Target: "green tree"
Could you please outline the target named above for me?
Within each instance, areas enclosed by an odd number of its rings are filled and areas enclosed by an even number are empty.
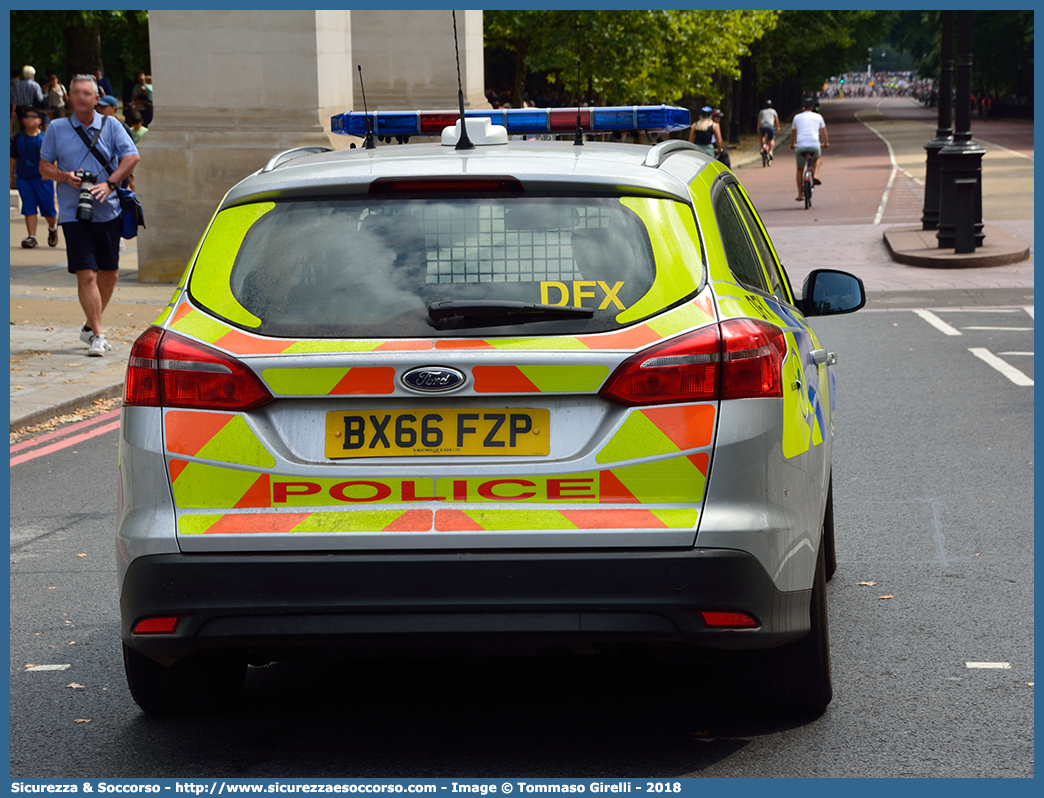
[[[516,59],[513,103],[521,103],[521,86],[527,72],[547,72],[575,98],[589,88],[606,104],[630,104],[648,102],[676,102],[685,95],[705,96],[715,101],[720,97],[715,78],[722,75],[739,76],[739,59],[749,53],[750,44],[763,36],[775,23],[778,11],[573,10],[569,11],[485,11],[486,44],[514,52]],[[578,86],[576,60],[580,60],[580,82]]]
[[[89,73],[100,66],[116,84],[121,79],[131,79],[138,68],[149,72],[148,12],[128,10],[72,11],[63,10],[29,11],[12,10],[10,14],[11,69],[19,69],[26,64],[32,64],[41,76],[49,68],[54,69],[65,82],[74,74]]]

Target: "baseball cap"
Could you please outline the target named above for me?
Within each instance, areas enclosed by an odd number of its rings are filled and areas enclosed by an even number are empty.
[[[108,106],[117,107],[118,103],[117,99],[111,95],[104,95],[98,100],[97,105],[104,106]]]

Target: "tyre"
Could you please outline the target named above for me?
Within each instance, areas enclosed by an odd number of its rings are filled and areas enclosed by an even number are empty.
[[[827,614],[825,564],[825,547],[820,545],[810,603],[810,631],[805,637],[781,647],[755,652],[755,683],[752,697],[756,702],[754,708],[802,716],[819,716],[832,700],[832,687]]]
[[[812,185],[811,181],[807,180],[803,182],[804,207],[807,209],[811,207],[812,193]]]
[[[126,676],[132,697],[141,709],[151,714],[195,714],[219,711],[230,708],[239,696],[246,671],[246,658],[236,653],[193,654],[168,667],[162,665],[125,645],[123,649]]]
[[[767,150],[763,149],[761,153],[763,166],[764,167],[769,167],[769,158]]]
[[[829,480],[823,526],[823,546],[825,554],[825,578],[828,582],[833,578],[837,565],[836,561],[834,527],[832,487],[832,474]]]

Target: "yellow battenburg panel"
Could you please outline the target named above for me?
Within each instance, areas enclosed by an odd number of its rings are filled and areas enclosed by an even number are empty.
[[[619,202],[639,216],[648,230],[655,261],[656,277],[649,291],[629,308],[616,316],[617,322],[623,324],[648,316],[671,305],[696,291],[701,280],[703,267],[698,233],[691,209],[681,203],[652,198],[622,197]]]
[[[172,298],[172,302],[165,307],[151,324],[154,326],[160,326],[164,324],[170,316],[175,306]],[[176,299],[180,292],[180,290],[175,291],[174,298]]]
[[[641,503],[699,503],[703,498],[706,477],[688,457],[677,457],[613,469],[612,473]]]
[[[309,340],[296,342],[283,351],[287,354],[336,353],[343,352],[372,352],[383,344],[384,340]]]
[[[489,531],[524,530],[574,530],[579,527],[559,511],[548,510],[469,510],[465,512],[468,517],[484,530]]]
[[[329,395],[336,385],[346,376],[350,369],[346,367],[323,367],[319,368],[277,368],[263,369],[262,378],[274,392],[284,395]]]
[[[294,533],[322,533],[382,531],[405,513],[401,510],[372,511],[371,509],[347,512],[320,512],[310,514],[307,519],[295,525],[290,531]]]
[[[705,311],[694,302],[690,302],[675,309],[671,312],[647,321],[646,325],[662,337],[668,337],[692,328],[714,321]]]
[[[276,462],[274,457],[262,444],[243,417],[235,416],[208,441],[196,454],[198,458],[266,468],[273,468]]]
[[[181,468],[172,484],[175,505],[180,508],[191,509],[221,509],[235,507],[261,475],[255,472],[225,468],[194,462],[189,462]]]
[[[217,514],[210,515],[183,515],[178,518],[178,534],[204,534],[212,527],[221,520],[222,516]]]
[[[221,211],[214,220],[200,247],[191,279],[192,294],[203,306],[235,323],[254,328],[260,326],[261,320],[242,306],[232,293],[230,285],[230,276],[236,257],[246,235],[255,222],[275,207],[275,203],[267,202],[235,207]]]
[[[196,310],[190,311],[172,323],[169,329],[187,334],[209,343],[214,343],[230,331],[231,327]]]
[[[542,392],[590,392],[597,391],[608,376],[609,368],[604,365],[524,365],[517,368]]]
[[[680,448],[673,442],[639,410],[631,410],[621,427],[595,457],[598,463],[609,463],[635,459],[641,457],[679,452]]]
[[[810,426],[807,417],[809,410],[807,396],[804,385],[804,376],[797,353],[799,351],[792,333],[786,331],[785,336],[788,347],[788,353],[784,360],[782,368],[783,402],[783,422],[782,451],[785,458],[792,458],[809,450]],[[798,388],[793,386],[798,382]]]

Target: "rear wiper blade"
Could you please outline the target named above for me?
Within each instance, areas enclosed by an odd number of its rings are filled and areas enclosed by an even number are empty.
[[[576,319],[591,319],[595,309],[570,306],[552,305],[500,300],[440,300],[429,303],[427,323],[438,330],[511,325],[537,322]]]

